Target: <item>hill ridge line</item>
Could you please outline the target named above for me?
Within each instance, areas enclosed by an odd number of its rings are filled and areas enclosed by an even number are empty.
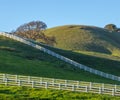
[[[7,33],[3,32],[0,32],[0,35],[6,36],[7,37],[18,41],[33,47],[42,51],[49,54],[50,55],[51,55],[63,61],[75,66],[76,67],[84,70],[93,74],[95,74],[102,77],[114,80],[119,81],[120,81],[120,77],[115,75],[110,74],[97,70],[84,65],[70,59],[59,54],[52,51],[53,50],[46,49],[46,48],[34,43],[30,42],[30,41],[25,39],[12,34]]]

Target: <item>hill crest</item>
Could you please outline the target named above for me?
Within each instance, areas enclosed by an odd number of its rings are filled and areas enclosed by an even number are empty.
[[[48,29],[45,32],[45,34],[49,36],[54,36],[56,40],[56,44],[54,46],[59,48],[67,50],[80,51],[84,51],[97,52],[109,54],[116,55],[118,55],[116,56],[120,55],[119,53],[120,49],[120,42],[119,37],[120,39],[120,33],[116,32],[110,32],[103,28],[101,28],[93,26],[77,25],[67,25],[63,26],[60,26]]]

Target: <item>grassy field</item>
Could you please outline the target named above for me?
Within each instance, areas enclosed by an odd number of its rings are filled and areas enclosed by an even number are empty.
[[[53,46],[63,49],[68,50],[83,51],[87,51],[103,53],[111,55],[120,56],[120,33],[118,33],[110,32],[102,28],[91,26],[75,25],[67,25],[65,26],[61,26],[48,29],[45,32],[45,34],[49,36],[54,36],[56,40],[56,44]]]
[[[116,97],[108,95],[103,95],[88,93],[73,92],[60,90],[51,90],[39,89],[24,87],[7,86],[0,85],[0,100],[2,99],[3,100],[120,100],[120,97]]]
[[[57,59],[49,55],[42,52],[31,47],[16,41],[6,38],[2,36],[0,36],[0,72],[14,74],[27,75],[36,76],[45,77],[56,78],[63,79],[76,80],[87,81],[96,82],[107,83],[120,84],[119,82],[110,80],[108,79],[103,78],[93,74],[91,74],[82,70],[76,69],[78,68],[74,68],[71,65]]]
[[[44,46],[46,48],[47,48],[55,52],[71,59],[85,65],[90,67],[93,68],[97,69],[101,71],[115,75],[120,76],[120,72],[119,74],[120,68],[120,57],[116,57],[111,55],[108,55],[103,53],[91,52],[81,51],[77,51],[65,50],[54,48],[47,46],[41,45]]]

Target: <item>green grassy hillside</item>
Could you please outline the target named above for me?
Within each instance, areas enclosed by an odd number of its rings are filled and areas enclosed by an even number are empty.
[[[120,56],[120,33],[116,33],[110,32],[102,28],[95,27],[91,26],[73,25],[65,25],[67,26],[63,26],[51,28],[46,30],[45,33],[46,35],[50,36],[54,36],[56,40],[56,44],[54,46],[59,48],[67,50],[80,51],[88,51],[95,52],[104,53],[117,56]]]
[[[42,46],[51,50],[55,52],[71,59],[80,63],[81,64],[83,64],[90,67],[104,72],[115,75],[120,76],[120,57],[116,57],[111,55],[101,53],[93,52],[88,52],[84,51],[83,53],[83,51],[75,52],[72,51],[59,49],[43,45]],[[41,45],[40,43],[39,45]]]
[[[76,69],[78,68],[73,68],[73,66],[53,57],[38,50],[22,43],[18,42],[8,38],[1,36],[0,37],[0,72],[14,74],[28,75],[35,76],[45,77],[58,78],[74,80],[78,80],[87,81],[97,82],[110,83],[119,84],[119,82],[114,81],[97,76],[98,75],[91,74],[82,70]]]

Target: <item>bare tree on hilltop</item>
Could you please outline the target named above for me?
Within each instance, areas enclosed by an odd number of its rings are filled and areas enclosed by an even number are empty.
[[[53,45],[55,42],[56,44],[55,39],[54,37],[49,37],[44,34],[44,30],[48,27],[47,26],[44,22],[40,21],[31,21],[31,22],[24,24],[20,26],[15,30],[17,31],[11,32],[19,36],[30,39],[36,40],[40,40],[40,39],[45,43],[51,45]]]

